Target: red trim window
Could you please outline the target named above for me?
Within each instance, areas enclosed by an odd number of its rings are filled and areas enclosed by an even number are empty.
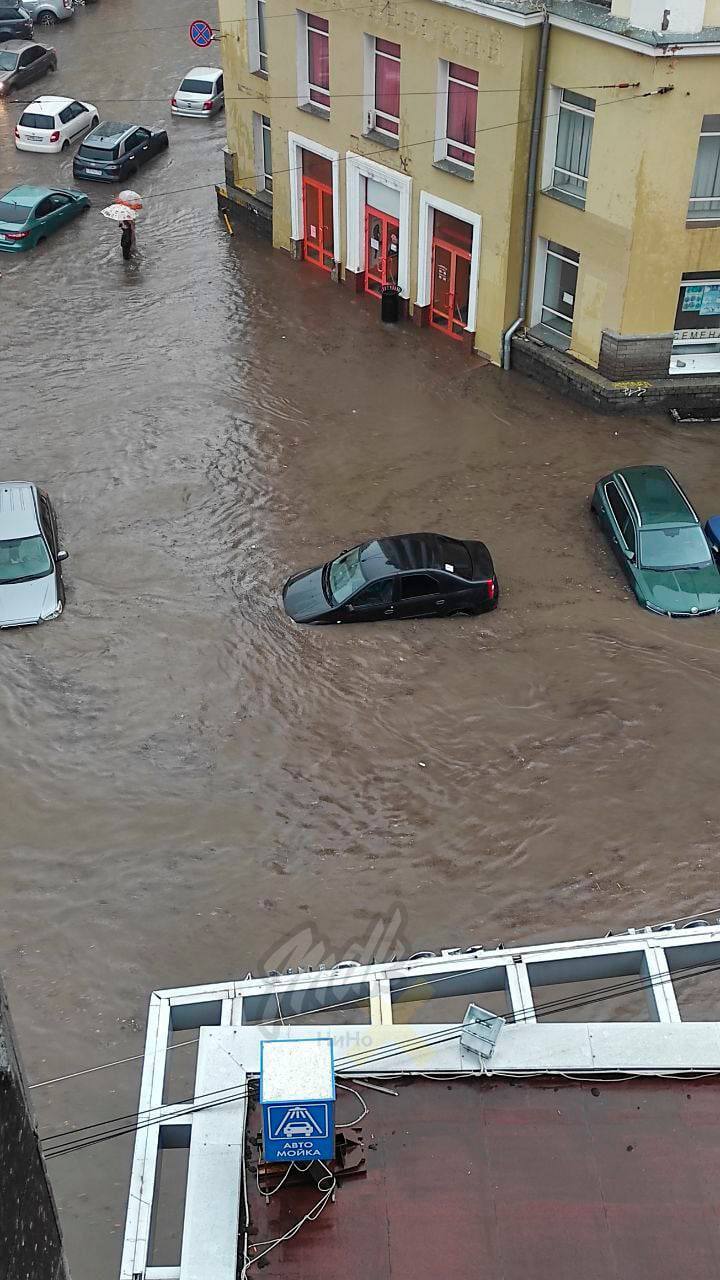
[[[329,109],[330,105],[329,80],[329,20],[309,13],[306,15],[307,33],[307,58],[309,99],[313,103]]]
[[[451,62],[448,66],[448,80],[446,142],[447,157],[461,163],[469,168],[473,168],[475,163],[475,149],[477,122],[478,85],[479,77],[478,72]]]
[[[374,128],[397,138],[399,131],[400,91],[400,45],[380,38],[375,38],[374,45]]]

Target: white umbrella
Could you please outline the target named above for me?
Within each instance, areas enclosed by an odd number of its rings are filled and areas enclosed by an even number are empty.
[[[127,189],[120,192],[114,201],[119,204],[124,205],[135,211],[140,211],[143,207],[143,202],[141,197],[137,192]]]
[[[138,218],[137,212],[124,205],[115,203],[101,210],[102,216],[119,223],[125,221],[135,222]]]

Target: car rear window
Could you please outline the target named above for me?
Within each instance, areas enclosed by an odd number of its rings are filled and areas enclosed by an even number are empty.
[[[450,571],[467,578],[472,577],[472,565],[470,553],[464,544],[453,539],[441,539],[441,550],[444,557],[444,567]]]
[[[20,21],[27,21],[23,14],[16,8],[1,7],[0,10],[0,20],[5,21],[13,20]]]
[[[112,148],[106,147],[96,147],[86,144],[80,146],[77,154],[80,158],[104,161],[109,161],[118,158],[119,144]]]
[[[26,206],[18,205],[4,200],[0,200],[0,221],[20,224],[25,223],[30,215],[31,210]]]
[[[30,128],[49,130],[53,130],[55,122],[53,116],[29,112],[24,112],[19,121],[20,125]]]
[[[211,81],[186,78],[182,83],[180,87],[181,92],[201,94],[211,94],[215,84]]]

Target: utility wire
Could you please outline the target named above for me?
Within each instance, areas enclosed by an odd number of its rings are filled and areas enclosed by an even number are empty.
[[[220,1098],[213,1096],[218,1093],[228,1094],[228,1090],[215,1090],[211,1101],[200,1101],[205,1095],[186,1100],[193,1104],[184,1111],[167,1116],[167,1108],[152,1108],[152,1118],[139,1120],[141,1115],[151,1113],[135,1113],[126,1117],[118,1117],[46,1138],[45,1143],[62,1138],[45,1156],[52,1158],[125,1135],[158,1123],[161,1119],[180,1120],[182,1116],[240,1100],[247,1096],[247,1088]],[[668,977],[631,979],[623,983],[611,984],[582,998],[562,999],[535,1006],[535,1013],[564,1012],[601,1002],[608,998],[608,993],[617,994],[661,986],[668,981],[672,983],[720,969],[720,963],[710,963],[706,965],[691,966]],[[336,1070],[349,1074],[351,1070],[419,1049],[435,1047],[459,1036],[465,1024],[457,1024],[434,1032],[408,1038],[336,1060]],[[132,1118],[135,1122],[103,1133],[90,1132],[101,1126]],[[514,1014],[510,1010],[507,1016],[517,1022],[523,1020],[521,1015],[531,1010],[520,1010]],[[184,1103],[168,1105],[183,1107]],[[455,973],[446,977],[461,976]],[[76,1137],[83,1132],[85,1137]]]

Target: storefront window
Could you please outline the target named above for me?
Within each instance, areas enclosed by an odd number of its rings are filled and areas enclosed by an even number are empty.
[[[687,373],[720,372],[720,271],[709,273],[688,273],[683,276],[678,301],[670,373]]]

